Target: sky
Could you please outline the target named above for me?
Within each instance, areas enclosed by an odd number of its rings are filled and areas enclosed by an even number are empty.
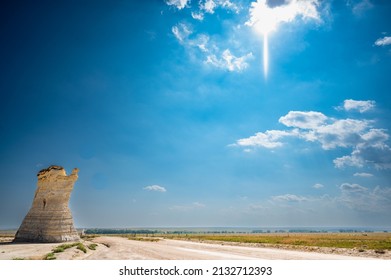
[[[177,0],[117,1],[14,1],[1,4],[0,13],[0,229],[18,228],[31,205],[37,182],[36,172],[51,165],[62,165],[69,175],[74,167],[81,169],[69,202],[76,227],[229,227],[326,226],[349,227],[391,227],[391,87],[391,1],[369,0],[309,1],[289,0]]]

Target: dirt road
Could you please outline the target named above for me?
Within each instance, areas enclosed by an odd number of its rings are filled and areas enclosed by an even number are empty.
[[[98,260],[107,259],[112,260],[119,259],[150,260],[154,259],[159,260],[230,260],[230,259],[237,260],[265,259],[272,260],[337,260],[348,259],[353,260],[366,259],[361,257],[346,256],[311,252],[305,252],[268,248],[258,248],[237,246],[214,244],[200,243],[196,242],[173,240],[162,240],[155,242],[128,240],[120,237],[109,237],[103,236],[95,239],[94,242],[107,245],[100,245],[98,250],[85,258]]]

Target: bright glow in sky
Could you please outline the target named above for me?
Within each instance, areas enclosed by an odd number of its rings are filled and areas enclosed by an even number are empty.
[[[263,36],[263,55],[264,73],[266,78],[268,71],[269,58],[268,45],[268,37],[271,32],[276,32],[280,23],[288,23],[293,21],[299,17],[304,20],[313,20],[320,21],[320,16],[318,10],[319,4],[319,0],[310,0],[306,1],[294,0],[288,0],[284,3],[275,7],[270,7],[267,0],[257,0],[257,2],[253,2],[249,11],[250,18],[246,23],[246,25],[251,26],[260,34]]]
[[[31,205],[36,186],[36,172],[53,164],[62,165],[69,173],[75,166],[81,170],[70,200],[70,206],[77,227],[247,226],[251,227],[298,226],[391,226],[391,99],[390,90],[391,56],[391,1],[357,0],[341,1],[257,0],[179,0],[131,1],[95,1],[93,5],[80,1],[59,1],[52,5],[46,5],[40,1],[28,1],[23,5],[12,2],[0,11],[0,39],[3,56],[0,60],[0,228],[17,228]]]

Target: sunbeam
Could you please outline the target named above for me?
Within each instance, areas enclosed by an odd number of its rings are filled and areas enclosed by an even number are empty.
[[[268,48],[268,34],[266,33],[264,33],[263,40],[263,64],[264,74],[265,78],[267,78],[268,72],[269,57]]]
[[[284,1],[281,5],[269,6],[267,0],[257,0],[256,2],[252,2],[251,7],[249,11],[250,15],[250,19],[245,24],[252,27],[260,34],[263,35],[263,69],[265,78],[267,78],[269,70],[269,53],[268,38],[270,34],[276,31],[281,23],[286,23],[291,22],[298,18],[305,20],[311,19],[319,22],[321,21],[320,16],[317,10],[320,4],[320,0],[290,0]]]

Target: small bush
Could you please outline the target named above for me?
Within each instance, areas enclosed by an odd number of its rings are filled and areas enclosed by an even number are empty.
[[[50,254],[49,252],[46,256],[45,254],[44,260],[55,260],[56,258],[56,257],[52,251]]]
[[[53,253],[57,253],[64,252],[65,249],[62,247],[57,247],[53,249],[52,250]]]
[[[85,244],[79,243],[78,242],[77,249],[78,249],[84,252],[85,254],[87,251],[87,250],[85,246],[83,245]]]
[[[88,244],[88,248],[91,250],[96,250],[96,248],[98,245],[94,243],[89,245]]]

